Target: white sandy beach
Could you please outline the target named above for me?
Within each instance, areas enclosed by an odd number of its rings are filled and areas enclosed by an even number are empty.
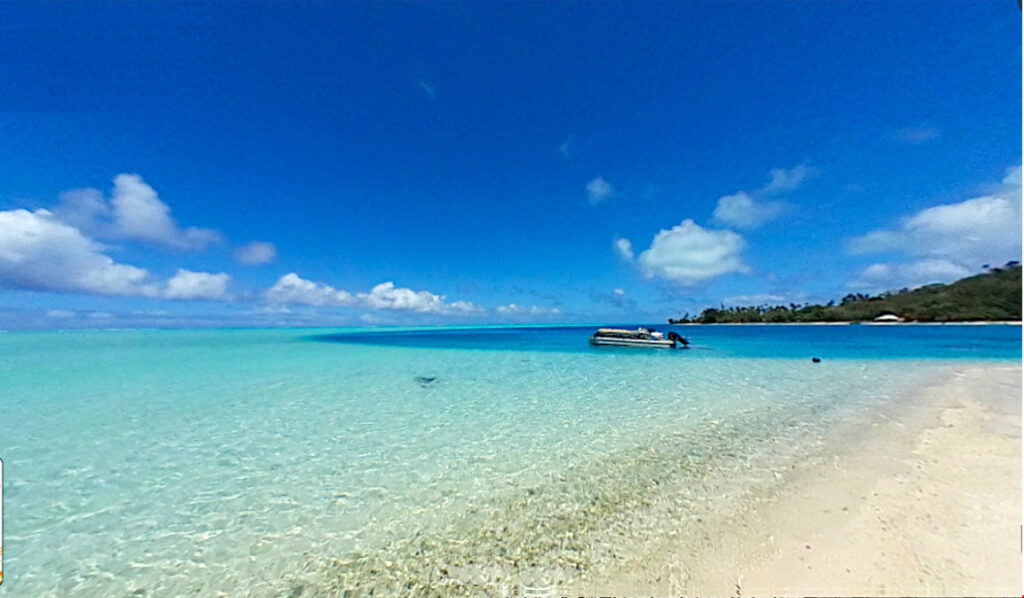
[[[1004,366],[959,370],[950,378],[922,391],[909,408],[879,416],[868,434],[851,434],[850,443],[835,453],[832,463],[799,473],[759,509],[727,514],[687,534],[703,539],[672,554],[657,556],[596,584],[619,593],[634,594],[642,589],[672,595],[884,595],[888,596],[1015,595],[1021,590],[1021,367]],[[668,568],[658,561],[667,556],[675,560]]]
[[[892,421],[893,442],[874,441],[874,446],[836,466],[835,473],[806,481],[768,513],[766,522],[774,532],[770,557],[745,569],[741,583],[744,594],[824,595],[1012,595],[1021,591],[1021,372],[1019,368],[965,370],[947,385],[930,390],[939,411],[912,415],[927,421]],[[900,428],[910,433],[901,439]]]

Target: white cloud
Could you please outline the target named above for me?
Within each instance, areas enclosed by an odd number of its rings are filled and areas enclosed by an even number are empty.
[[[220,233],[214,230],[191,227],[182,230],[170,215],[170,207],[160,200],[155,190],[137,174],[119,174],[114,179],[114,189],[111,200],[114,216],[114,221],[120,234],[127,238],[153,242],[180,249],[199,250],[221,239]]]
[[[757,201],[744,191],[720,198],[714,211],[713,216],[716,221],[726,225],[735,226],[741,228],[752,228],[774,219],[783,210],[783,203],[774,201]]]
[[[274,244],[260,241],[254,241],[237,249],[234,254],[235,259],[239,262],[246,265],[259,265],[268,263],[274,260],[276,256],[276,248]]]
[[[496,311],[503,316],[539,316],[539,317],[560,315],[562,313],[560,309],[556,307],[544,307],[536,305],[524,306],[518,305],[513,303],[496,307]]]
[[[157,296],[157,287],[146,283],[149,274],[145,269],[118,263],[103,253],[103,247],[82,234],[78,229],[59,221],[47,210],[28,211],[21,209],[0,212],[0,282],[5,286],[35,290],[82,292],[103,294]]]
[[[302,304],[318,306],[345,306],[444,314],[465,314],[484,313],[484,309],[468,301],[447,302],[445,296],[429,292],[397,287],[391,281],[376,285],[369,293],[353,293],[303,279],[293,272],[281,277],[265,294],[266,300],[273,304]]]
[[[352,294],[346,291],[336,289],[328,285],[321,284],[300,278],[296,273],[290,273],[283,276],[269,289],[265,293],[266,300],[273,304],[302,304],[315,306],[336,305],[354,305],[354,300]]]
[[[108,222],[112,212],[101,191],[95,189],[87,188],[73,190],[61,193],[58,205],[52,209],[55,218],[70,225],[91,236],[110,236],[112,227]]]
[[[414,291],[410,289],[396,287],[393,282],[388,281],[374,286],[370,293],[359,293],[357,296],[361,304],[374,309],[405,310],[426,313],[443,313],[449,310],[452,306],[445,303],[444,296],[435,294],[428,291]],[[460,306],[454,311],[464,311],[464,302],[460,302]]]
[[[481,314],[487,311],[483,308],[471,302],[460,300],[448,304],[447,308],[449,313],[465,313],[467,314],[472,313]]]
[[[169,206],[160,200],[155,190],[137,174],[119,174],[114,179],[114,187],[109,204],[104,198],[101,192],[95,189],[79,189],[62,193],[58,204],[53,211],[56,218],[78,229],[87,235],[102,238],[137,240],[182,250],[201,250],[223,238],[216,230],[192,227],[182,229],[171,215]]]
[[[621,258],[627,261],[631,261],[634,257],[634,253],[631,241],[629,239],[619,238],[614,241],[614,247]]]
[[[770,170],[770,181],[758,190],[751,192],[742,191],[721,197],[717,203],[713,215],[714,220],[720,224],[742,228],[754,228],[776,218],[785,208],[785,202],[764,200],[763,196],[794,191],[800,187],[806,179],[813,174],[813,170],[806,164],[800,164],[789,169],[779,168]]]
[[[425,313],[454,314],[483,313],[483,309],[470,302],[464,301],[446,302],[446,296],[432,293],[428,291],[416,291],[406,288],[396,287],[393,282],[388,281],[377,285],[368,293],[358,293],[356,297],[360,305],[376,309],[404,310]]]
[[[907,144],[916,145],[938,138],[941,134],[940,130],[936,127],[928,125],[918,125],[897,130],[892,136],[894,140]]]
[[[612,185],[600,176],[598,176],[587,183],[585,187],[588,195],[589,201],[593,206],[615,195],[615,190]]]
[[[847,252],[853,254],[867,254],[901,250],[904,245],[905,237],[900,233],[895,231],[883,230],[872,231],[861,236],[853,238],[847,240],[846,245]]]
[[[903,254],[903,261],[892,263],[876,263],[864,269],[849,285],[856,288],[876,289],[918,286],[936,282],[948,282],[978,271],[984,264],[1001,264],[1010,260],[1020,260],[1022,247],[1021,166],[1009,168],[1006,175],[990,194],[956,203],[944,204],[921,210],[904,218],[893,229],[879,229],[847,241],[847,251],[854,254],[889,253]]]
[[[947,260],[937,259],[928,259],[909,263],[892,264],[878,263],[867,266],[849,286],[853,288],[876,291],[901,287],[912,288],[932,283],[953,281],[974,273],[965,266]]]
[[[1022,184],[1022,165],[1016,165],[1018,166],[1008,168],[1006,174],[1001,182],[1001,185],[1010,189],[1018,189],[1018,197]]]
[[[31,290],[86,293],[108,295],[129,295],[156,298],[227,298],[226,288],[229,278],[227,274],[213,274],[181,270],[161,288],[146,269],[116,262],[104,253],[104,247],[83,234],[79,229],[59,220],[48,210],[29,211],[20,209],[0,212],[0,286]]]
[[[771,179],[760,191],[767,194],[793,191],[800,187],[805,180],[815,172],[805,163],[795,166],[790,169],[779,168],[770,170]]]
[[[179,268],[175,276],[168,280],[163,296],[167,298],[180,299],[203,299],[224,300],[230,298],[227,292],[227,286],[231,277],[225,273],[213,274],[205,272],[195,272]]]
[[[741,255],[745,242],[739,234],[728,230],[714,230],[702,228],[689,218],[670,230],[662,230],[656,234],[649,248],[639,255],[638,263],[647,278],[656,277],[680,284],[689,285],[700,283],[730,272],[748,272],[749,268],[744,262]]]
[[[46,316],[50,318],[59,319],[67,319],[72,318],[75,316],[74,312],[65,310],[50,310],[46,312]]]
[[[954,263],[969,271],[977,270],[984,263],[1000,263],[1021,257],[1021,191],[1020,166],[1010,169],[1001,184],[991,194],[955,203],[939,205],[924,209],[905,218],[894,228],[877,230],[849,240],[846,247],[850,253],[863,254],[890,252],[900,252],[917,259],[946,261]]]

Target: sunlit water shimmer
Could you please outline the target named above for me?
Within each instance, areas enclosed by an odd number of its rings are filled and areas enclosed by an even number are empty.
[[[688,521],[715,510],[741,508],[746,497],[769,490],[792,466],[816,461],[833,430],[907,397],[907,391],[968,362],[1021,359],[1021,328],[1014,326],[961,327],[853,326],[704,327],[679,328],[695,344],[689,351],[591,348],[584,328],[533,329],[105,331],[0,334],[0,456],[5,462],[4,580],[0,593],[15,596],[302,596],[412,593],[494,595],[539,585],[567,587],[615,568],[625,556],[657,545],[668,531],[684,543]]]

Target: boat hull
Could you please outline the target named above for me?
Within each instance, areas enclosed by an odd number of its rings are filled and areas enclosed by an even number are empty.
[[[661,348],[674,348],[676,345],[675,341],[664,339],[642,339],[620,338],[612,338],[591,336],[589,340],[591,345],[604,346],[621,346],[638,347]]]

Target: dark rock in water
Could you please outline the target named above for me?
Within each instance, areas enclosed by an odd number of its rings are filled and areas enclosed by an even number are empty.
[[[438,380],[438,377],[432,377],[418,376],[413,380],[422,387],[426,387]]]
[[[821,359],[817,357],[813,357],[812,360],[813,363],[820,363],[821,361]]]

